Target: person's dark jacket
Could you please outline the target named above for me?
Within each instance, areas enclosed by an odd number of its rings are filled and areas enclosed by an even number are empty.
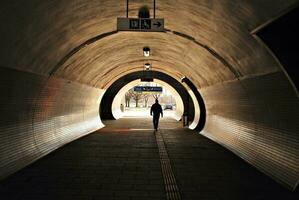
[[[163,113],[161,105],[158,103],[156,103],[152,105],[151,108],[150,112],[151,116],[153,114],[154,117],[159,117],[160,113],[161,113],[162,118],[163,117]]]

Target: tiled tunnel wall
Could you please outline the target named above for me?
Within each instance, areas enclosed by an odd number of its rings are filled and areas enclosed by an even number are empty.
[[[206,103],[207,115],[206,125],[203,134],[226,147],[251,164],[291,189],[295,188],[298,181],[299,167],[299,151],[298,147],[299,141],[298,129],[299,103],[297,97],[282,71],[270,74],[251,77],[215,85],[200,90]],[[61,79],[51,78],[10,69],[0,68],[1,72],[1,96],[0,101],[1,107],[0,158],[0,179],[1,179],[27,165],[50,152],[75,139],[85,135],[103,126],[99,117],[99,104],[104,91],[87,86]]]
[[[206,125],[203,134],[226,147],[245,160],[257,168],[289,188],[294,190],[298,183],[299,177],[299,125],[298,121],[299,115],[299,105],[298,98],[292,88],[284,74],[280,72],[257,76],[221,84],[206,88],[200,91],[204,98],[207,109],[207,116]]]
[[[200,1],[191,0],[159,1],[157,12],[157,17],[165,18],[165,33],[151,33],[143,34],[128,32],[116,32],[116,18],[125,14],[126,8],[125,1],[111,0],[99,0],[95,1],[79,0],[73,1],[67,0],[29,1],[10,0],[1,2],[0,11],[1,26],[0,31],[0,66],[0,179],[30,163],[57,148],[102,126],[98,113],[102,90],[76,83],[76,81],[104,89],[108,83],[122,72],[131,72],[142,66],[147,59],[141,59],[141,50],[144,44],[150,44],[154,66],[178,78],[186,75],[200,90],[206,104],[207,119],[203,134],[223,145],[256,167],[290,188],[295,188],[299,178],[299,129],[298,125],[299,107],[298,98],[284,74],[276,71],[280,70],[278,63],[268,51],[251,34],[298,4],[298,0],[244,1],[240,0],[222,1],[218,0]],[[138,9],[145,1],[130,1],[130,17],[137,17]],[[48,74],[74,81],[73,82],[46,76]],[[232,81],[237,76],[240,80]]]
[[[73,140],[83,136],[103,126],[99,117],[98,108],[103,92],[102,90],[60,79],[46,77],[26,72],[3,68],[1,66],[0,71],[0,88],[1,93],[0,102],[0,131],[0,179],[1,179],[27,165],[39,158]]]

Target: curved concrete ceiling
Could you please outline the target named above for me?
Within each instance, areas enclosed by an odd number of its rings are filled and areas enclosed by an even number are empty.
[[[157,1],[156,17],[165,19],[165,32],[161,33],[116,32],[116,18],[126,16],[126,0],[23,0],[3,0],[0,4],[0,43],[1,98],[0,99],[2,123],[0,128],[1,146],[6,151],[0,151],[0,167],[5,170],[0,172],[0,179],[70,141],[100,128],[99,99],[114,81],[126,74],[141,70],[144,62],[151,62],[154,70],[163,72],[178,80],[185,76],[199,89],[205,103],[207,112],[206,123],[201,133],[229,149],[248,162],[292,190],[296,189],[299,179],[298,124],[299,108],[298,93],[287,77],[278,60],[254,34],[257,30],[290,10],[299,4],[299,0],[165,0]],[[140,6],[148,5],[151,10],[153,0],[130,0],[130,8],[129,17],[136,17]],[[148,59],[143,58],[141,50],[144,46],[150,46],[152,54]]]
[[[46,1],[14,1],[1,2],[1,12],[0,20],[8,22],[1,29],[1,45],[0,64],[5,67],[20,69],[40,74],[48,74],[53,72],[55,76],[102,88],[107,88],[110,80],[121,73],[126,73],[139,70],[145,60],[142,56],[141,48],[145,45],[149,45],[153,53],[150,58],[153,63],[154,69],[172,73],[177,79],[183,75],[188,76],[199,88],[249,75],[274,72],[279,70],[278,64],[265,47],[250,34],[251,31],[285,12],[297,4],[298,0],[253,1],[247,2],[236,0],[231,1],[213,0],[206,1],[186,0],[171,1],[173,0],[157,1],[156,18],[165,18],[166,33],[140,33],[116,32],[93,42],[87,45],[81,46],[85,42],[99,35],[116,31],[116,18],[124,16],[126,11],[126,1],[110,0],[88,1],[84,0],[70,1],[66,0]],[[130,0],[130,17],[136,17],[140,7],[147,4],[152,11],[152,1]],[[65,56],[77,48],[76,52],[65,60]]]

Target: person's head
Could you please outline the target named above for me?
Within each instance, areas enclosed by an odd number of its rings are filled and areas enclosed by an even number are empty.
[[[157,100],[156,98],[155,103],[159,103],[158,98]]]

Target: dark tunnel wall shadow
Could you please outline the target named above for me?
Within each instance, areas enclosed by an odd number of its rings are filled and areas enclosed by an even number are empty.
[[[194,116],[194,103],[185,87],[178,81],[172,77],[164,73],[156,71],[137,71],[139,72],[134,72],[126,75],[122,77],[117,80],[108,88],[103,97],[100,106],[99,111],[101,119],[106,120],[111,120],[115,119],[113,115],[112,108],[112,104],[115,97],[122,87],[135,80],[140,79],[149,80],[154,78],[163,81],[167,83],[177,91],[181,98],[183,102],[184,106],[184,112],[188,113],[188,117],[193,120]]]
[[[256,33],[262,40],[271,50],[275,55],[281,63],[288,76],[293,83],[298,91],[299,85],[299,72],[298,67],[299,59],[298,55],[299,49],[298,41],[299,29],[298,25],[299,21],[299,4],[297,4],[297,7],[292,10],[276,20],[261,29]]]
[[[182,80],[182,82],[186,83],[187,85],[191,90],[194,94],[196,98],[199,105],[200,111],[199,121],[196,127],[195,126],[195,130],[199,131],[199,132],[203,130],[206,122],[206,108],[204,102],[204,101],[201,95],[198,91],[196,87],[188,78],[184,77]]]
[[[139,72],[134,72],[126,75],[120,78],[116,81],[108,88],[103,97],[100,106],[99,110],[100,116],[102,120],[115,120],[112,109],[112,104],[115,97],[122,87],[127,84],[133,81],[138,79],[142,79],[149,80],[155,78],[163,81],[167,83],[175,89],[179,94],[184,104],[184,113],[186,113],[188,117],[188,121],[193,121],[197,113],[195,113],[195,108],[194,103],[198,103],[199,110],[199,120],[194,130],[199,131],[203,130],[206,122],[206,110],[204,101],[201,95],[194,84],[186,77],[181,80],[190,88],[193,93],[197,101],[198,102],[193,101],[186,88],[178,81],[172,77],[164,73],[156,71],[151,71],[147,72],[143,71],[137,71]]]

